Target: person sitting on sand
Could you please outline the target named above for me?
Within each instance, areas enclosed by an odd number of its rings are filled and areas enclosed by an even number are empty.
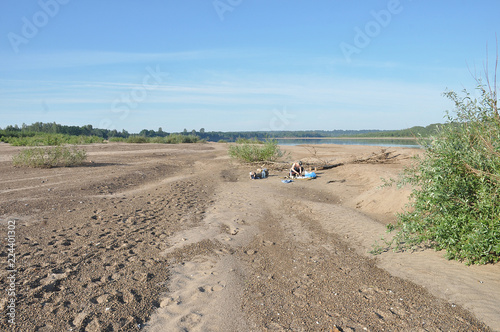
[[[263,179],[268,177],[269,176],[269,172],[267,168],[262,168],[264,169],[257,169],[257,171],[255,172],[250,172],[250,178],[253,179]]]
[[[290,177],[297,177],[303,175],[304,171],[304,169],[302,166],[302,162],[300,161],[293,163],[291,168],[290,171]]]

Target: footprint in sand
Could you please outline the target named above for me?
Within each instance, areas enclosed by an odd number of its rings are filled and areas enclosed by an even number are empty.
[[[216,270],[217,259],[213,258],[199,257],[192,261],[180,264],[173,269],[169,287],[170,291],[169,295],[161,300],[158,313],[151,321],[151,331],[186,331],[197,330],[202,327],[211,319],[210,310],[217,298],[215,294],[220,292],[226,288],[226,282],[222,280]]]
[[[196,326],[201,322],[203,315],[201,314],[192,312],[184,316],[180,319],[180,323],[179,325],[184,328],[188,331],[192,328]]]

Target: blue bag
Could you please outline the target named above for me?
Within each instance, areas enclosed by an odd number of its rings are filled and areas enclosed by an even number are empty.
[[[304,175],[305,177],[314,178],[312,179],[316,178],[316,173],[314,172],[306,172],[306,174]]]

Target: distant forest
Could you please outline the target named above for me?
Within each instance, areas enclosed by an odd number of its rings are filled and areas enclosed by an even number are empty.
[[[440,124],[434,124],[424,127],[418,126],[401,130],[316,130],[294,131],[237,131],[233,132],[207,131],[203,128],[197,131],[193,129],[189,132],[186,128],[181,132],[171,133],[163,131],[161,127],[157,130],[152,130],[144,129],[137,133],[132,134],[125,130],[120,131],[114,130],[95,128],[91,125],[77,126],[70,126],[53,123],[47,123],[37,122],[30,125],[22,124],[22,127],[9,125],[3,129],[0,127],[0,141],[2,137],[29,137],[34,136],[40,133],[53,134],[62,134],[76,136],[95,136],[103,139],[118,138],[128,138],[132,136],[153,137],[165,137],[171,134],[191,135],[195,135],[206,141],[222,141],[235,142],[238,138],[251,139],[255,138],[262,140],[276,138],[292,138],[355,137],[426,137],[435,133]]]
[[[393,137],[397,138],[416,137],[414,138],[423,137],[428,137],[434,135],[440,127],[444,126],[444,124],[431,124],[425,127],[420,126],[416,126],[409,128],[400,130],[386,131],[376,131],[378,132],[373,131],[366,133],[361,133],[352,136],[359,137]]]

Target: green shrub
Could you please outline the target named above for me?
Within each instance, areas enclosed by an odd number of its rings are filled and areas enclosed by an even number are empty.
[[[200,142],[200,138],[198,136],[194,135],[187,135],[175,134],[171,134],[165,137],[164,138],[164,143],[170,144],[189,143],[195,143]]]
[[[163,143],[170,144],[178,144],[183,143],[184,138],[187,137],[187,136],[179,134],[171,134],[167,136],[163,138],[165,139],[164,140]]]
[[[2,137],[3,141],[10,144],[14,146],[57,146],[65,144],[84,144],[101,143],[105,140],[103,138],[95,136],[78,136],[62,134],[36,133],[38,134],[27,136],[21,136]]]
[[[111,137],[107,140],[110,142],[126,142],[126,138],[120,137]]]
[[[73,146],[74,147],[62,146],[57,146],[53,147],[48,147],[44,148],[40,147],[28,148],[23,150],[13,157],[13,166],[26,167],[47,168],[59,166],[76,166],[82,164],[86,159],[86,151]]]
[[[157,137],[153,137],[149,139],[149,143],[164,143],[164,137],[156,136]]]
[[[455,103],[455,116],[448,115],[448,124],[441,127],[435,137],[424,142],[424,154],[416,159],[416,163],[404,171],[400,184],[411,184],[413,188],[410,205],[406,212],[398,216],[397,233],[394,240],[397,248],[410,248],[416,245],[427,245],[439,250],[445,249],[447,258],[466,262],[467,264],[496,262],[500,260],[500,118],[498,114],[496,95],[480,85],[480,99],[474,99],[465,91],[465,98],[452,91],[444,94]]]
[[[147,137],[141,136],[129,136],[126,141],[128,143],[149,143],[149,139]]]
[[[67,135],[65,136],[69,136],[65,142],[63,143],[66,144],[79,144],[77,145],[86,144],[102,143],[104,142],[104,138],[96,136],[83,136],[85,135],[75,136]]]
[[[128,137],[126,140],[127,143],[149,143],[170,144],[193,143],[201,142],[200,137],[193,135],[171,134],[170,135],[163,137],[158,136],[156,137],[132,136]]]
[[[228,152],[230,157],[238,160],[244,162],[253,162],[270,161],[274,161],[283,156],[283,152],[279,148],[276,140],[267,140],[262,144],[250,143],[246,142],[239,144],[230,145]]]
[[[239,137],[240,138],[237,138],[235,142],[238,144],[264,144],[264,142],[259,140],[255,137],[251,139]]]

